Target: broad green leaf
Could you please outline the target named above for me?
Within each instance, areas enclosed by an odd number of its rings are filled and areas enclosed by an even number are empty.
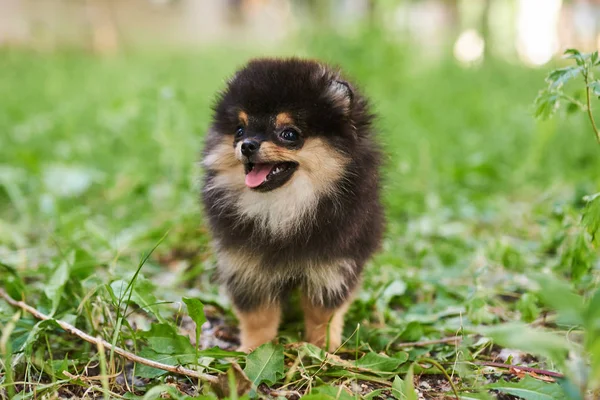
[[[569,58],[580,57],[582,56],[581,52],[578,49],[574,48],[569,48],[564,51],[565,58]]]
[[[517,396],[525,400],[564,400],[564,394],[558,383],[547,383],[533,378],[529,376],[524,376],[526,377],[517,382],[513,382],[501,381],[491,384],[485,386],[486,389],[493,389],[506,394]]]
[[[69,278],[69,264],[66,260],[62,260],[59,264],[54,271],[45,287],[44,291],[49,300],[51,301],[52,307],[50,314],[50,316],[53,316],[57,310],[60,303],[61,298],[64,292],[64,288]]]
[[[10,347],[16,352],[23,352],[37,337],[37,331],[40,329],[36,326],[43,321],[35,321],[21,318],[17,323],[15,328],[10,338]],[[4,311],[0,305],[0,318],[4,317],[8,319],[2,321],[2,323],[7,323],[10,314],[3,315]]]
[[[591,59],[592,65],[597,65],[599,62],[599,56],[598,51],[593,51],[595,52],[591,53]]]
[[[401,361],[401,363],[404,363],[409,360],[410,356],[408,352],[402,351],[395,353],[392,357]]]
[[[199,299],[189,298],[184,297],[182,300],[187,306],[189,315],[196,324],[195,332],[196,336],[196,347],[198,347],[200,336],[202,330],[202,326],[206,321],[206,317],[204,313],[204,306]]]
[[[559,89],[567,82],[571,79],[577,76],[582,72],[583,68],[582,66],[572,67],[574,66],[570,66],[551,71],[547,78],[551,90]]]
[[[418,396],[415,389],[414,384],[414,374],[413,370],[414,364],[409,367],[407,374],[404,379],[404,384],[403,393],[406,397],[406,400],[418,400]]]
[[[142,332],[140,336],[146,339],[151,349],[158,353],[165,354],[191,354],[195,355],[195,350],[188,338],[179,334],[174,326],[167,324],[152,324],[150,330]]]
[[[413,321],[409,323],[400,336],[402,340],[410,342],[417,341],[422,337],[424,332],[421,323]]]
[[[404,391],[404,387],[405,385],[403,380],[398,376],[396,376],[393,381],[392,384],[392,388],[391,392],[395,399],[401,400],[405,398]]]
[[[565,338],[543,330],[533,328],[521,323],[510,323],[501,325],[486,327],[480,327],[479,330],[482,334],[493,339],[498,344],[502,346],[521,350],[531,354],[547,357],[560,366],[564,364],[568,350],[568,346]]]
[[[400,359],[395,358],[386,356],[372,352],[369,352],[357,361],[357,366],[364,369],[368,369],[373,371],[384,372],[394,372],[404,361]]]
[[[550,91],[546,89],[541,91],[538,95],[535,100],[535,104],[536,108],[534,114],[535,118],[546,119],[550,118],[558,109],[560,104],[560,94]]]
[[[245,356],[247,353],[232,351],[227,351],[215,346],[214,347],[199,351],[198,355],[205,357],[224,358]]]
[[[575,59],[577,65],[582,66],[584,63],[584,57],[579,50],[571,48],[572,49],[568,49],[564,52],[565,58],[570,59]]]
[[[584,308],[583,298],[577,294],[573,292],[570,285],[551,276],[546,274],[535,274],[531,277],[539,284],[539,288],[537,295],[544,304],[557,311],[561,322],[570,325],[584,325],[584,320],[583,316]]]
[[[255,350],[247,356],[246,364],[244,371],[252,383],[254,388],[264,382],[271,386],[284,376],[284,361],[283,346],[270,343],[266,343]]]
[[[325,351],[319,347],[314,345],[310,343],[304,343],[301,348],[302,348],[306,355],[319,362],[323,362],[325,360],[326,356]]]
[[[188,365],[196,362],[196,357],[194,351],[186,354],[162,354],[153,350],[153,349],[146,347],[140,351],[139,355],[142,357],[169,365]],[[164,375],[168,372],[166,371],[154,368],[144,365],[138,364],[136,367],[136,375],[145,378],[153,378]]]
[[[322,386],[317,386],[311,390],[310,395],[323,395],[327,398],[342,400],[353,400],[354,396],[341,386],[333,385],[324,385]]]
[[[583,215],[582,222],[588,233],[591,235],[593,243],[598,246],[600,243],[600,235],[598,234],[600,231],[600,192],[592,196],[587,196],[588,203],[585,210]],[[600,82],[599,85],[600,88]]]
[[[31,329],[26,332],[18,337],[16,339],[13,343],[14,348],[19,350],[19,352],[24,351],[29,351],[39,338],[42,333],[48,331],[62,331],[62,329],[54,319],[49,319],[51,320],[47,320],[36,322]]]

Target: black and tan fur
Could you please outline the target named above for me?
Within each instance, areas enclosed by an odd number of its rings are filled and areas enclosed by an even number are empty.
[[[282,300],[296,287],[301,290],[307,340],[322,347],[329,337],[328,350],[340,346],[344,315],[357,288],[364,265],[379,246],[383,227],[383,214],[379,198],[379,175],[380,153],[372,131],[372,117],[364,97],[335,70],[316,61],[294,59],[255,59],[235,74],[216,102],[212,124],[207,136],[203,157],[205,175],[202,197],[217,256],[219,278],[229,294],[240,322],[241,349],[247,351],[275,338],[280,320]],[[267,180],[259,188],[249,188],[244,179],[252,159],[264,163],[286,162],[296,167],[289,179],[276,188],[269,188]],[[248,157],[241,150],[242,144],[253,140],[260,144],[259,150]],[[292,130],[298,140],[281,142],[283,130]]]

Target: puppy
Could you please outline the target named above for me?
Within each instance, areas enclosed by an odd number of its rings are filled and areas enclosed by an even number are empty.
[[[381,152],[372,132],[372,116],[365,98],[335,70],[315,60],[291,59],[254,59],[235,74],[215,102],[212,124],[206,137],[203,158],[205,172],[202,193],[205,214],[213,237],[219,280],[229,294],[240,324],[241,351],[250,351],[276,337],[280,320],[282,299],[297,287],[301,292],[307,341],[332,351],[341,345],[344,315],[357,288],[364,265],[379,247],[384,224],[380,195],[380,167]]]

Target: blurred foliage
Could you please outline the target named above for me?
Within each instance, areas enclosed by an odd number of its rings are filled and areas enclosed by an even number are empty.
[[[276,397],[304,393],[316,398],[416,398],[416,390],[428,398],[452,395],[452,388],[438,365],[448,373],[462,398],[489,398],[494,393],[514,394],[526,399],[597,396],[600,349],[598,343],[598,252],[591,241],[598,219],[588,217],[585,229],[580,216],[598,202],[586,202],[583,195],[598,191],[600,158],[590,138],[585,115],[536,122],[531,108],[544,72],[491,60],[479,68],[463,69],[450,59],[430,64],[379,30],[359,31],[352,37],[309,33],[270,55],[302,54],[338,64],[366,92],[378,114],[377,126],[386,149],[385,196],[388,224],[383,250],[367,267],[363,289],[350,309],[344,333],[347,342],[339,354],[331,355],[307,344],[294,344],[301,336],[301,323],[292,314],[280,333],[280,345],[268,345],[247,357],[213,347],[227,342],[214,327],[234,325],[229,304],[210,279],[215,266],[198,201],[198,158],[214,95],[237,66],[258,53],[250,49],[214,49],[192,54],[129,54],[106,59],[66,52],[50,55],[5,50],[0,57],[0,92],[10,94],[0,99],[0,286],[39,309],[140,355],[167,363],[188,365],[211,374],[223,373],[239,362],[255,384],[253,395]],[[100,375],[98,349],[66,334],[53,321],[39,322],[0,303],[0,325],[9,345],[0,346],[0,394],[5,395],[100,395],[103,389],[99,381],[86,378]],[[177,398],[214,396],[210,388],[145,367],[129,365],[117,356],[107,358],[111,392],[131,398],[156,398],[161,392]],[[565,373],[566,379],[555,379],[509,366],[513,361],[521,366]],[[203,326],[198,347],[194,320]],[[551,82],[565,79],[569,72],[560,72]],[[491,362],[508,364],[505,368],[485,366]],[[461,343],[440,340],[459,335]],[[409,342],[434,340],[417,346]]]

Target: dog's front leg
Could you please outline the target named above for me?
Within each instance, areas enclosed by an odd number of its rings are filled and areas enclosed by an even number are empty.
[[[265,343],[272,341],[277,335],[279,325],[281,316],[281,309],[279,303],[269,303],[271,304],[262,305],[250,311],[243,311],[236,309],[234,310],[239,321],[240,337],[241,344],[238,351],[249,352],[255,349]]]
[[[302,295],[302,306],[304,314],[306,340],[315,345],[325,349],[330,352],[334,351],[341,345],[344,322],[344,316],[351,302],[352,301],[348,300],[338,307],[330,308],[314,304],[308,296]]]

